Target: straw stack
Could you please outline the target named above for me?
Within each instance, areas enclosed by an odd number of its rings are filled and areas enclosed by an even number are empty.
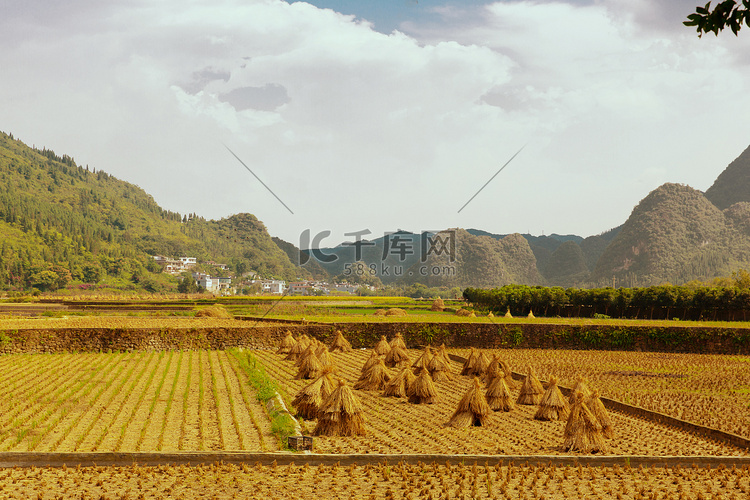
[[[391,377],[389,375],[382,359],[378,358],[376,362],[370,366],[367,370],[362,372],[359,379],[354,386],[354,389],[363,390],[382,390]]]
[[[408,365],[410,360],[406,349],[398,345],[394,346],[392,342],[390,351],[386,354],[385,359],[385,363],[387,367],[393,368],[399,366]]]
[[[385,336],[381,336],[380,340],[376,345],[374,349],[375,352],[379,355],[383,355],[387,354],[390,350],[390,346],[387,341]]]
[[[330,395],[333,391],[335,387],[334,381],[331,377],[331,369],[324,370],[322,374],[312,382],[298,392],[292,404],[296,409],[297,416],[309,420],[317,418],[320,409],[323,403]]]
[[[449,425],[458,428],[463,428],[473,426],[481,426],[485,425],[491,410],[486,399],[481,383],[478,377],[474,377],[469,388],[460,401],[456,410],[449,421]]]
[[[430,362],[433,358],[433,354],[431,353],[430,346],[425,346],[425,347],[421,355],[416,359],[412,365],[416,372],[422,369],[427,370]]]
[[[469,355],[463,365],[461,370],[460,375],[468,375],[470,376],[474,374],[474,369],[479,355],[478,350],[472,347]]]
[[[502,369],[505,375],[504,376],[505,382],[509,389],[515,389],[520,388],[521,382],[514,379],[512,375],[512,372],[510,368],[504,361],[500,360],[499,362]]]
[[[498,355],[494,354],[491,360],[488,365],[484,375],[484,379],[485,383],[489,386],[494,379],[494,378],[499,377],[504,378],[505,374],[500,363]]]
[[[416,404],[432,404],[437,402],[437,393],[432,380],[427,370],[422,370],[420,374],[415,379],[407,388],[408,402]]]
[[[288,354],[290,350],[297,342],[292,335],[291,331],[287,330],[285,337],[282,340],[279,349],[277,350],[277,354]]]
[[[566,451],[575,451],[583,453],[590,453],[606,451],[606,446],[602,433],[602,427],[599,423],[594,415],[588,408],[584,402],[584,395],[579,392],[574,394],[575,400],[571,408],[564,432],[564,442],[563,446]]]
[[[577,392],[583,393],[584,401],[589,398],[592,394],[591,390],[588,387],[586,379],[582,376],[578,375],[575,386],[572,389],[570,395],[569,402],[571,406],[575,403],[575,396]]]
[[[594,390],[592,394],[585,402],[586,405],[594,415],[599,423],[602,427],[602,433],[604,437],[610,439],[614,437],[614,433],[611,420],[609,417],[608,413],[600,399],[600,394],[598,390]]]
[[[445,305],[443,299],[439,297],[437,297],[433,302],[431,306],[431,311],[436,312],[441,312],[445,309]]]
[[[559,420],[565,420],[568,416],[570,408],[568,403],[557,385],[557,378],[554,376],[550,376],[549,384],[542,398],[536,413],[534,419],[546,421]]]
[[[485,394],[486,399],[488,404],[493,411],[502,411],[507,412],[511,411],[514,407],[512,400],[512,395],[503,377],[495,377],[489,385]]]
[[[318,414],[318,422],[313,432],[314,435],[337,436],[361,436],[366,435],[362,406],[351,389],[346,384],[343,379],[339,379],[339,385],[323,403]]]
[[[384,387],[383,396],[392,397],[406,397],[407,393],[407,388],[413,383],[416,378],[412,371],[409,367],[404,367],[397,375],[389,380]]]
[[[533,372],[531,367],[529,365],[527,374],[522,384],[519,396],[517,400],[517,404],[528,405],[537,405],[541,402],[543,394],[545,392],[543,387]]]
[[[293,345],[290,348],[287,355],[284,359],[290,361],[297,362],[300,358],[302,354],[308,347],[307,343],[304,341],[303,336]]]
[[[392,349],[396,347],[399,347],[406,350],[406,346],[401,333],[396,333],[395,337],[391,340],[390,344],[390,348]]]
[[[298,372],[294,379],[300,380],[303,379],[314,379],[319,377],[323,371],[324,366],[315,354],[314,349],[309,348],[304,352],[308,353],[302,357],[299,366]]]
[[[440,382],[452,380],[453,376],[450,361],[445,350],[445,346],[443,344],[438,352],[433,356],[428,365],[427,368],[431,376],[435,382]]]
[[[351,344],[345,338],[340,330],[338,330],[335,338],[330,348],[330,352],[351,352],[352,348]]]

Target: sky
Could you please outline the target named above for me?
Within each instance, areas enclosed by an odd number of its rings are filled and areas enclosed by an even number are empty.
[[[142,187],[165,209],[217,219],[248,211],[264,222],[270,233],[299,246],[303,232],[332,232],[319,244],[330,247],[359,233],[373,239],[398,230],[418,232],[457,227],[507,233],[595,235],[622,224],[639,201],[664,182],[684,183],[704,192],[724,168],[750,144],[750,30],[701,37],[681,23],[697,4],[686,0],[509,1],[371,0],[316,0],[311,3],[270,0],[112,0],[3,0],[0,21],[0,129],[31,145],[47,148]]]

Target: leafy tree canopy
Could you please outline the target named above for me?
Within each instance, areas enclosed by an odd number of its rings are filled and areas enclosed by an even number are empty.
[[[750,28],[750,0],[742,0],[740,4],[735,0],[725,0],[720,2],[711,11],[711,2],[707,3],[704,7],[697,6],[695,12],[687,16],[688,20],[683,22],[684,25],[696,27],[699,38],[705,33],[713,32],[717,37],[719,32],[726,28],[730,28],[736,36],[744,24]]]

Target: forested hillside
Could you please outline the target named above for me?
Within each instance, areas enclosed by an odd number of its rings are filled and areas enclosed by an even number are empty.
[[[300,272],[271,240],[263,224],[250,214],[241,214],[217,221],[209,221],[194,215],[183,215],[163,209],[141,188],[116,178],[103,171],[77,165],[70,156],[59,156],[50,150],[30,148],[10,135],[0,132],[0,290],[23,290],[32,287],[42,290],[54,290],[76,283],[92,284],[105,280],[114,288],[144,289],[154,291],[170,289],[176,281],[160,274],[151,256],[161,254],[171,257],[188,256],[225,263],[237,272],[252,270],[289,279],[295,278]]]

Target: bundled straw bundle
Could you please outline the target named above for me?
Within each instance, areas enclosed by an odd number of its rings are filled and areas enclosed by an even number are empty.
[[[324,352],[329,352],[328,347],[323,343],[315,339],[315,354],[320,358],[321,354]]]
[[[298,372],[294,379],[300,380],[303,379],[314,379],[319,377],[323,371],[324,366],[315,354],[313,350],[309,349],[305,351],[309,354],[302,358],[299,367]]]
[[[608,413],[600,399],[600,394],[598,390],[594,390],[593,394],[589,398],[585,400],[585,404],[594,415],[599,423],[602,427],[602,433],[604,437],[610,439],[614,437],[614,432],[612,427],[612,423],[609,417]]]
[[[321,364],[324,368],[329,367],[333,367],[334,365],[333,359],[330,355],[327,346],[321,343],[322,349],[316,350],[316,354]]]
[[[495,377],[489,385],[485,394],[486,399],[488,404],[493,411],[501,411],[510,412],[514,407],[512,400],[512,395],[503,377]]]
[[[452,371],[450,361],[445,350],[445,346],[442,345],[439,351],[433,356],[428,365],[427,368],[431,376],[435,382],[447,381],[452,379]]]
[[[330,352],[351,352],[352,348],[351,344],[345,338],[340,330],[338,330],[335,338],[330,348]]]
[[[602,428],[594,415],[588,408],[584,402],[584,395],[579,392],[574,394],[576,399],[571,408],[564,432],[564,446],[565,451],[575,451],[586,453],[602,452],[606,450],[606,446],[602,433]]]
[[[489,359],[484,351],[482,351],[477,358],[476,362],[473,369],[473,375],[481,377],[485,374],[490,363]]]
[[[315,355],[316,347],[315,342],[317,340],[313,339],[299,356],[295,362],[295,364],[298,368],[304,360],[304,359],[312,355]]]
[[[499,377],[504,378],[505,374],[500,363],[498,355],[494,354],[485,371],[484,376],[484,380],[487,385],[491,384],[495,377]]]
[[[303,338],[299,338],[295,344],[291,346],[286,357],[283,359],[290,361],[297,362],[300,358],[303,352],[307,349],[308,345],[303,340]]]
[[[534,416],[534,419],[546,421],[557,420],[565,420],[568,416],[570,407],[560,390],[557,384],[557,378],[554,376],[550,376],[549,384],[539,404],[539,408]]]
[[[352,391],[345,383],[343,379],[339,379],[339,385],[323,403],[318,414],[318,423],[312,434],[331,436],[361,436],[366,435],[361,404]]]
[[[527,374],[522,384],[519,396],[517,400],[517,404],[528,405],[538,405],[541,401],[544,392],[544,388],[529,366]]]
[[[322,371],[324,372],[312,382],[298,392],[295,398],[292,402],[293,406],[296,408],[297,416],[309,420],[317,418],[321,406],[334,390],[335,386],[334,382],[331,377],[331,369]]]
[[[386,354],[385,359],[385,365],[391,368],[399,366],[408,365],[410,360],[406,349],[399,346],[392,346],[390,351]]]
[[[290,350],[297,342],[292,335],[291,331],[287,330],[285,337],[282,340],[279,349],[277,350],[277,354],[288,354]]]
[[[509,308],[508,308],[505,315],[503,316],[506,318],[511,318],[513,317],[511,313]]]
[[[364,390],[381,390],[390,379],[389,375],[382,359],[378,358],[376,363],[372,364],[366,371],[363,371],[358,380],[354,386],[355,389]]]
[[[371,350],[373,351],[370,351],[370,356],[365,362],[361,369],[361,373],[363,373],[368,370],[375,364],[377,363],[380,358],[380,357],[375,350]]]
[[[376,345],[374,349],[375,352],[379,355],[383,355],[387,354],[390,350],[390,346],[387,341],[385,336],[381,336],[380,340]]]
[[[474,369],[478,359],[479,355],[478,351],[472,347],[470,353],[468,357],[464,363],[461,370],[460,375],[468,375],[470,376],[474,374]]]
[[[439,297],[437,297],[433,302],[431,306],[431,311],[436,312],[441,312],[445,309],[445,305],[443,299]]]
[[[395,337],[391,340],[390,344],[390,348],[392,349],[396,347],[399,347],[406,350],[406,346],[401,333],[396,333]]]
[[[409,367],[404,367],[397,375],[389,380],[386,384],[383,392],[383,396],[394,397],[406,397],[407,393],[407,389],[414,381],[416,377]]]
[[[421,370],[421,372],[407,388],[408,401],[411,403],[420,404],[432,404],[437,402],[437,393],[432,380],[427,370]]]
[[[510,368],[504,361],[500,360],[499,362],[502,369],[504,373],[504,378],[507,385],[509,389],[515,389],[520,387],[521,382],[514,379],[512,375],[512,372]]]
[[[430,346],[425,346],[425,347],[422,353],[415,361],[412,365],[417,371],[421,369],[428,369],[429,364],[433,357]]]
[[[463,428],[471,426],[484,426],[491,411],[482,388],[479,378],[475,376],[469,388],[460,401],[456,410],[449,421],[449,425],[458,428]]]
[[[588,386],[584,377],[579,375],[577,378],[575,386],[573,387],[570,395],[569,402],[571,406],[575,403],[576,393],[578,392],[583,393],[584,401],[590,397],[592,393]]]

